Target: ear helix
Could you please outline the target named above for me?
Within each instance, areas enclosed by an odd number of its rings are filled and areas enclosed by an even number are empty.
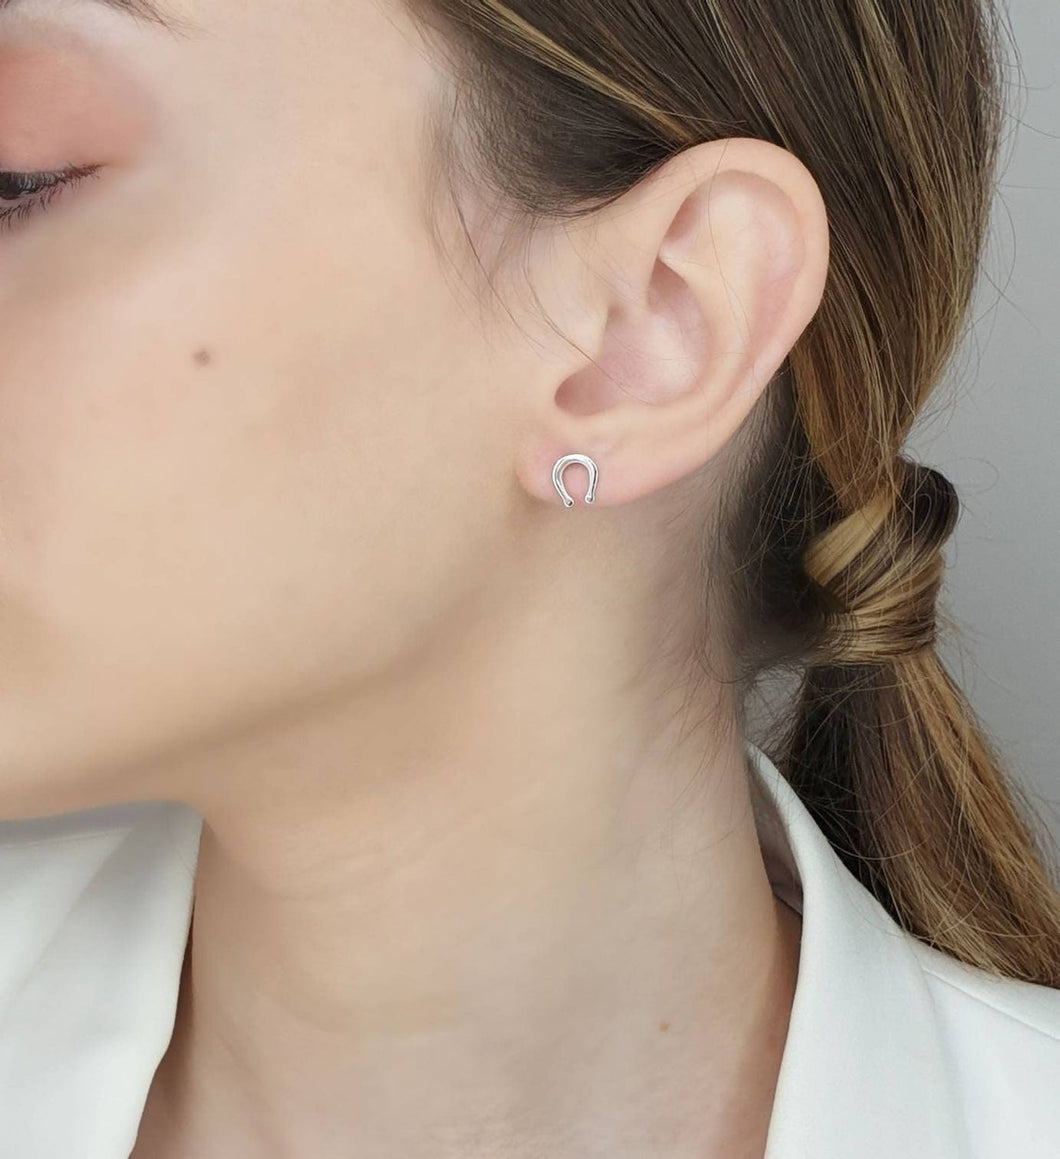
[[[563,473],[567,466],[573,463],[577,463],[585,466],[588,472],[588,486],[585,496],[585,503],[593,503],[595,496],[595,492],[599,473],[596,463],[588,456],[580,454],[568,454],[557,459],[552,469],[552,481],[565,507],[569,508],[574,505],[574,499],[570,496],[563,483]]]

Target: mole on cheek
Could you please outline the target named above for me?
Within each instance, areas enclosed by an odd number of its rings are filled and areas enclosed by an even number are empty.
[[[211,364],[212,360],[212,356],[209,350],[204,348],[196,351],[193,356],[194,362],[199,366],[206,366]]]

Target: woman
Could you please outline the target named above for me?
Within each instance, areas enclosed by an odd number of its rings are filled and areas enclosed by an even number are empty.
[[[4,390],[0,391],[3,683],[0,725],[3,911],[0,1153],[19,1159],[506,1156],[747,1159],[1042,1156],[1060,1154],[1060,912],[1044,839],[936,652],[936,596],[959,501],[944,476],[901,455],[903,439],[962,336],[990,207],[1002,110],[997,15],[976,0],[865,2],[496,0],[168,0],[40,0],[0,7]],[[747,739],[748,697],[767,673],[799,677],[790,705],[760,747]]]

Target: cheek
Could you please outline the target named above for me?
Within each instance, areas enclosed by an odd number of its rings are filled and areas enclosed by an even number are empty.
[[[127,147],[141,129],[116,123],[107,150],[130,157],[35,228],[0,244],[0,801],[17,784],[39,797],[41,786],[121,777],[125,796],[135,774],[218,734],[256,727],[283,709],[377,672],[423,646],[429,630],[483,580],[500,507],[513,500],[503,449],[490,437],[512,383],[501,367],[488,376],[475,311],[455,302],[420,222],[415,117],[385,127],[373,107],[378,85],[350,95],[351,79],[377,67],[404,95],[412,91],[383,60],[349,68],[388,29],[382,18],[362,39],[335,49],[334,92],[319,92],[320,54],[305,53],[306,76],[297,81],[283,72],[296,57],[285,19],[274,57],[240,36],[234,60],[212,61],[209,37],[164,70],[145,64],[143,72],[167,77],[162,127],[141,150]],[[13,155],[19,130],[12,97],[6,130]],[[354,139],[358,107],[374,109]],[[261,84],[242,79],[249,65],[263,73]],[[272,6],[219,5],[254,14]],[[27,168],[51,165],[36,153]]]
[[[137,704],[135,720],[161,734],[176,727],[157,718],[174,707],[203,726],[253,704],[263,712],[289,697],[373,671],[416,645],[429,623],[473,581],[475,541],[489,533],[481,508],[503,472],[481,456],[489,416],[474,399],[474,349],[467,316],[452,304],[441,278],[400,234],[380,236],[369,210],[356,227],[308,216],[282,234],[256,210],[240,233],[235,206],[222,223],[143,264],[152,276],[131,282],[109,270],[21,307],[0,326],[15,353],[0,389],[0,522],[6,530],[6,556],[0,560],[0,596],[19,587],[60,649],[53,664],[74,701],[102,721]],[[265,236],[285,237],[284,245],[261,246]]]
[[[430,627],[481,581],[499,506],[511,501],[502,449],[490,437],[511,382],[501,369],[492,378],[478,367],[482,343],[474,311],[456,301],[425,236],[410,174],[391,172],[392,141],[412,141],[412,125],[374,151],[350,146],[338,164],[333,141],[350,128],[338,111],[332,133],[303,133],[328,105],[308,97],[303,118],[282,107],[259,121],[236,104],[213,101],[218,85],[195,83],[188,99],[212,100],[137,163],[0,251],[6,263],[0,274],[0,574],[0,766],[29,785],[42,767],[78,780],[88,767],[128,770],[220,730],[255,726],[285,707],[370,675],[420,647]],[[257,89],[226,83],[224,90],[258,102]]]

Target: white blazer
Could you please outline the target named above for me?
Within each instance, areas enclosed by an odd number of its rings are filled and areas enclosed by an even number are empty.
[[[797,796],[762,751],[748,741],[756,824],[775,893],[803,914],[799,975],[768,1135],[766,1159],[1058,1159],[1060,1155],[1060,990],[992,976],[951,959],[905,932],[841,862]],[[127,1159],[135,1141],[149,1086],[172,1033],[181,965],[189,929],[201,817],[183,804],[149,801],[33,820],[0,822],[0,1155],[7,1159]]]

